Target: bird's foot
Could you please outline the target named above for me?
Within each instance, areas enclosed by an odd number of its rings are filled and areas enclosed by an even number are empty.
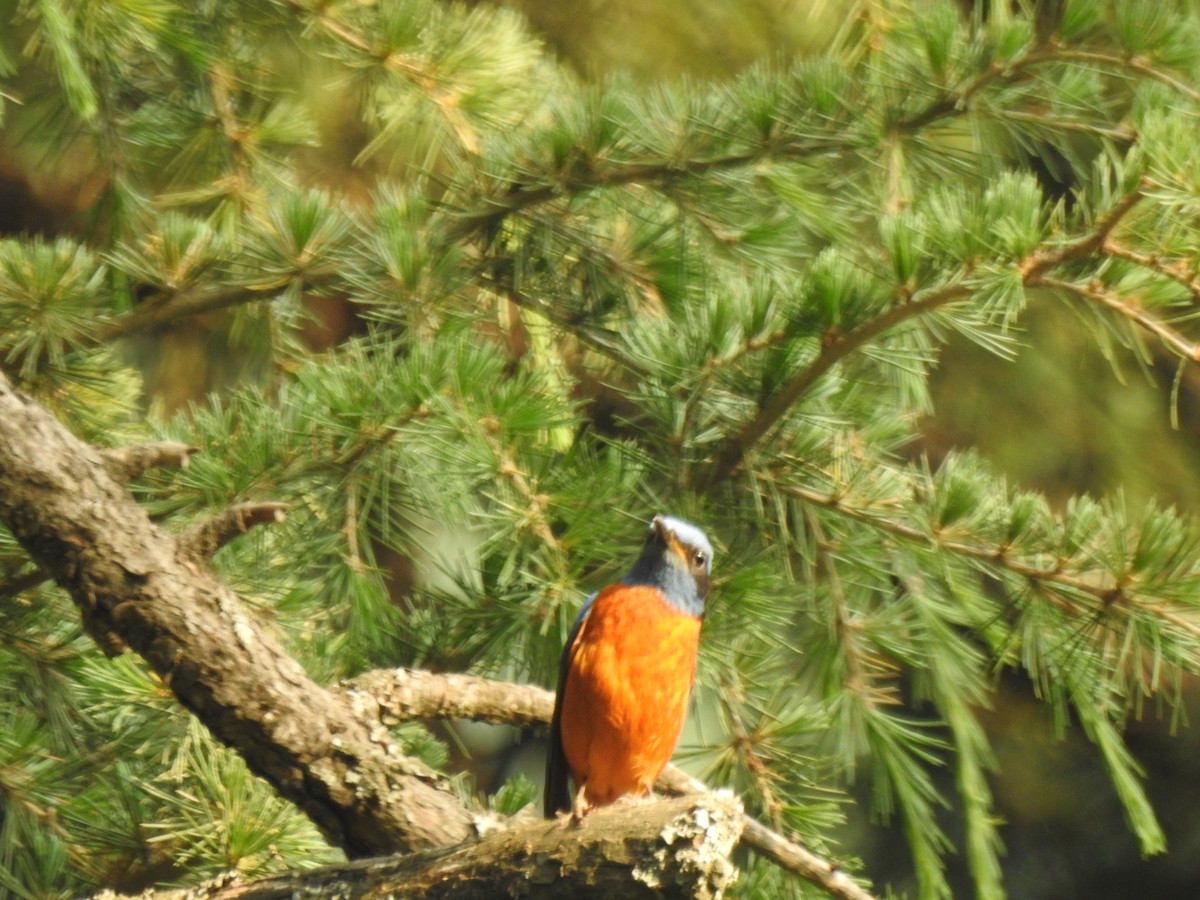
[[[571,825],[581,825],[584,818],[595,807],[586,799],[584,789],[581,785],[575,796],[572,806],[570,821]]]

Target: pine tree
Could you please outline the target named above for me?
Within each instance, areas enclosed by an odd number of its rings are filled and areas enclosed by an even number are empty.
[[[1062,504],[1011,486],[982,458],[960,451],[933,462],[916,451],[942,346],[963,338],[1005,359],[1020,347],[1026,306],[1068,305],[1103,353],[1152,368],[1200,361],[1192,304],[1200,302],[1199,16],[1189,3],[1071,0],[985,14],[943,2],[870,1],[846,10],[825,51],[705,81],[584,80],[554,58],[513,10],[419,0],[214,2],[27,0],[0,5],[0,114],[6,155],[31,179],[76,185],[71,217],[49,233],[0,238],[0,374],[103,457],[46,440],[46,456],[77,453],[126,482],[154,526],[174,535],[230,627],[272,660],[276,642],[333,699],[394,666],[553,686],[560,648],[583,595],[618,575],[649,516],[666,510],[704,524],[718,551],[695,697],[696,728],[679,759],[709,785],[733,788],[753,818],[833,859],[855,852],[835,839],[843,821],[886,820],[903,829],[920,898],[949,897],[945,855],[964,853],[978,897],[1003,897],[1002,840],[990,784],[996,759],[983,718],[1002,674],[1021,673],[1062,730],[1080,729],[1102,761],[1143,854],[1167,849],[1123,726],[1148,705],[1181,714],[1185,678],[1200,669],[1200,524],[1166,506],[1079,495]],[[10,413],[0,433],[0,894],[30,898],[196,882],[233,868],[249,879],[409,845],[334,822],[315,794],[337,781],[297,783],[231,723],[199,665],[169,678],[160,622],[131,604],[91,608],[74,563],[71,526],[29,502],[26,399],[0,388]],[[419,716],[396,726],[389,739],[452,814],[443,827],[461,841],[467,809],[512,813],[533,797],[521,778],[491,797],[446,774],[447,747]],[[761,852],[749,854],[734,896],[822,896],[822,890]],[[947,806],[963,821],[960,841],[945,829]],[[155,572],[129,572],[131,593]]]

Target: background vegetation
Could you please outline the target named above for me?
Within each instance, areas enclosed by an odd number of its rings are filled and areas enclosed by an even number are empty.
[[[234,543],[215,559],[221,573],[322,682],[399,664],[550,683],[562,639],[583,594],[620,574],[649,514],[667,509],[703,524],[717,543],[716,585],[684,760],[710,783],[734,786],[757,815],[911,896],[1099,896],[1197,886],[1183,862],[1196,833],[1170,731],[1184,722],[1199,651],[1194,425],[1200,156],[1195,148],[1200,32],[1192,4],[1094,0],[988,7],[922,2],[455,5],[418,0],[359,2],[0,1],[0,228],[0,366],[85,438],[107,447],[170,436],[201,448],[187,470],[157,473],[140,486],[146,507],[175,529],[248,498],[288,501],[289,519]],[[0,891],[23,897],[66,896],[94,887],[190,882],[234,866],[248,876],[337,858],[311,826],[212,740],[133,657],[106,658],[83,636],[77,610],[0,531]],[[807,889],[748,857],[742,895],[799,896]],[[500,764],[463,776],[464,792],[507,783],[501,805],[518,806],[531,789]],[[461,748],[452,734],[406,728],[406,747],[440,768]],[[1148,788],[1141,761],[1162,765]]]

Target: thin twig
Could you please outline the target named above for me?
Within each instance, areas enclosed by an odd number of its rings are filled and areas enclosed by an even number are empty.
[[[1036,282],[1042,286],[1062,291],[1098,304],[1116,312],[1155,336],[1181,356],[1193,362],[1200,362],[1200,344],[1189,340],[1165,322],[1152,314],[1134,297],[1125,296],[1105,288],[1097,283],[1080,284],[1059,279],[1043,277]]]
[[[924,109],[895,123],[895,129],[905,133],[911,133],[968,108],[976,96],[996,81],[1016,82],[1027,70],[1038,66],[1062,62],[1086,63],[1112,69],[1123,69],[1162,82],[1193,101],[1200,102],[1200,91],[1183,81],[1151,65],[1143,57],[1126,57],[1053,45],[1039,48],[1005,63],[994,63],[957,90],[948,93]]]
[[[106,343],[121,337],[169,325],[175,322],[246,303],[273,300],[278,292],[268,292],[256,291],[241,285],[224,285],[213,288],[192,287],[173,293],[167,293],[161,302],[143,303],[130,312],[112,319],[97,329],[95,343]]]
[[[609,342],[598,335],[596,329],[584,327],[583,323],[572,320],[559,309],[522,291],[507,279],[485,274],[478,277],[486,288],[501,295],[515,304],[540,316],[556,327],[567,332],[582,345],[615,363],[635,375],[647,376],[651,371],[648,367],[623,353],[616,344],[616,334],[612,333],[613,342]]]
[[[485,440],[496,457],[499,476],[508,480],[521,498],[525,508],[515,508],[503,503],[519,516],[522,522],[552,553],[559,564],[565,568],[566,552],[561,542],[554,534],[545,510],[550,500],[549,495],[537,490],[536,480],[522,469],[510,453],[501,444],[493,431],[485,428]]]
[[[457,137],[462,148],[471,154],[478,154],[480,147],[478,137],[462,111],[461,97],[442,86],[446,79],[440,79],[432,67],[416,63],[412,54],[388,52],[372,44],[368,37],[340,21],[322,3],[312,7],[298,0],[286,0],[291,7],[310,16],[332,38],[375,60],[386,69],[399,73],[425,93],[427,98],[437,107]]]
[[[778,779],[757,748],[756,735],[751,734],[734,702],[735,688],[726,680],[722,684],[717,696],[732,730],[733,748],[744,764],[758,791],[764,813],[774,828],[781,827],[784,805],[778,798],[772,783]]]
[[[136,479],[152,468],[186,468],[192,455],[199,452],[198,448],[174,441],[165,441],[141,445],[108,449],[103,452],[111,474],[123,483],[127,483]]]
[[[218,549],[255,526],[278,523],[285,518],[288,505],[280,502],[246,502],[232,505],[222,512],[188,529],[179,536],[178,543],[184,551],[202,558],[211,557]]]
[[[1188,83],[1154,66],[1143,56],[1121,56],[1093,51],[1075,49],[1057,48],[1050,52],[1061,61],[1091,63],[1109,68],[1124,69],[1134,73],[1163,83],[1193,102],[1200,102],[1200,90]]]
[[[846,671],[841,686],[860,701],[865,708],[876,709],[881,706],[897,706],[900,702],[898,691],[894,683],[899,673],[895,664],[874,656],[862,646],[862,626],[852,615],[836,562],[820,523],[814,515],[808,521],[818,546],[817,554],[826,574],[826,580],[834,608],[833,623],[837,639],[837,645],[845,661]],[[886,680],[892,680],[892,685],[886,684]]]
[[[800,844],[747,815],[744,821],[742,842],[782,868],[819,887],[838,900],[875,900],[875,896],[854,881],[838,863],[829,861],[813,853]],[[707,793],[713,790],[706,785],[677,767],[669,765],[655,787],[674,794]]]
[[[822,152],[849,149],[851,142],[820,138],[806,140],[766,142],[748,151],[738,151],[701,159],[682,159],[674,157],[653,162],[624,163],[610,159],[598,161],[581,159],[569,172],[548,173],[545,179],[554,179],[552,184],[523,183],[512,184],[503,192],[484,198],[477,207],[460,211],[455,217],[455,226],[449,230],[450,239],[460,239],[474,234],[491,232],[509,215],[561,197],[568,197],[595,189],[621,187],[634,184],[652,184],[705,174],[709,172],[748,167],[767,158],[802,159]]]
[[[231,191],[240,204],[243,200],[243,191],[250,185],[251,169],[245,145],[251,136],[249,131],[238,119],[232,94],[235,78],[224,61],[216,60],[209,71],[208,76],[214,111],[222,133],[227,140],[233,164],[234,176],[223,180],[237,190]]]
[[[711,484],[727,479],[739,468],[749,453],[774,427],[800,398],[806,394],[816,382],[838,363],[873,340],[902,323],[969,296],[972,292],[970,286],[955,284],[893,305],[886,312],[864,323],[842,336],[833,335],[826,338],[816,358],[788,381],[759,408],[758,412],[730,437],[716,459],[709,480]]]
[[[51,578],[50,574],[42,568],[38,567],[26,573],[14,576],[5,581],[0,583],[0,601],[14,598],[28,590],[32,590]]]
[[[1124,197],[1103,215],[1097,218],[1090,232],[1075,240],[1058,245],[1039,248],[1019,263],[1017,269],[1026,287],[1035,284],[1042,275],[1050,269],[1084,257],[1102,248],[1123,219],[1145,197],[1144,184]]]
[[[1050,589],[1061,589],[1077,596],[1086,596],[1102,608],[1115,608],[1122,605],[1149,613],[1195,638],[1200,638],[1200,624],[1173,611],[1166,604],[1138,599],[1133,592],[1133,585],[1127,580],[1121,581],[1109,576],[1098,578],[1071,574],[1063,570],[1061,561],[1052,566],[1039,565],[1025,562],[1013,556],[1010,548],[1002,545],[986,546],[952,540],[937,534],[859,509],[846,503],[844,496],[793,485],[776,485],[778,490],[805,503],[824,508],[904,540],[925,545],[935,545],[938,549],[959,556],[980,561],[1016,574]],[[1052,595],[1069,613],[1080,614],[1079,608],[1056,592]]]
[[[1111,257],[1118,258],[1155,272],[1177,283],[1188,290],[1194,300],[1200,300],[1200,277],[1197,277],[1195,263],[1182,258],[1178,258],[1168,261],[1156,254],[1147,254],[1134,250],[1111,238],[1101,248],[1102,252]]]
[[[728,478],[741,467],[748,455],[791,409],[834,365],[898,325],[969,296],[973,289],[968,285],[959,283],[897,302],[881,314],[843,335],[831,335],[826,338],[816,358],[775,392],[740,429],[726,440],[724,448],[715,459],[709,480],[710,486]],[[1083,257],[1102,247],[1123,218],[1144,196],[1139,189],[1124,197],[1104,215],[1097,219],[1089,233],[1073,241],[1040,248],[1017,264],[1017,270],[1026,286],[1044,282],[1043,273],[1052,268]]]
[[[1085,134],[1099,137],[1118,142],[1129,142],[1137,139],[1137,133],[1129,124],[1120,123],[1114,127],[1105,127],[1082,121],[1051,117],[1040,114],[1015,110],[1006,110],[990,113],[996,117],[1039,126],[1054,131]]]

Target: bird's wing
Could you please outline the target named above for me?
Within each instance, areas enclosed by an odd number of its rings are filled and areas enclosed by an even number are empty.
[[[578,637],[597,595],[593,592],[584,602],[567,638],[561,658],[554,710],[551,721],[544,793],[544,811],[546,818],[553,818],[561,811],[571,811],[572,799],[568,783],[568,767],[561,739],[561,727],[562,705],[566,678],[574,656]]]

